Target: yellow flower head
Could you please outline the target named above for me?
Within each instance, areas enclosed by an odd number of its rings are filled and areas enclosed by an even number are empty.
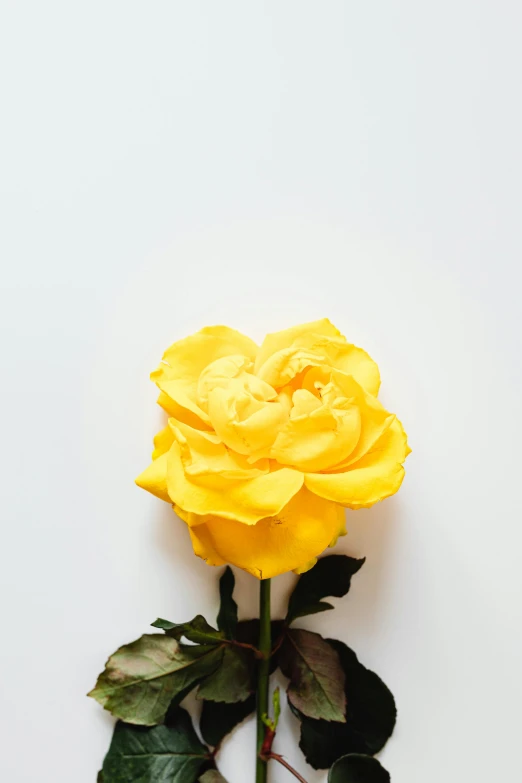
[[[344,507],[355,509],[369,506],[395,493],[403,480],[403,463],[410,450],[401,423],[376,400],[380,382],[378,367],[363,350],[349,343],[326,318],[266,336],[260,347],[239,332],[223,326],[208,327],[172,345],[151,377],[161,391],[157,402],[169,415],[168,426],[154,438],[153,461],[135,483],[173,505],[177,513],[188,525],[195,553],[212,565],[233,564],[262,579],[293,570],[302,571],[314,564],[316,557],[345,532]]]

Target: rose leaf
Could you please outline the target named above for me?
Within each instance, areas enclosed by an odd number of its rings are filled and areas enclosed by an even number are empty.
[[[316,769],[327,769],[341,756],[353,753],[372,755],[380,751],[392,733],[396,722],[396,708],[393,696],[382,680],[373,672],[367,669],[359,662],[355,653],[342,642],[328,639],[328,642],[338,653],[345,676],[346,712],[346,723],[332,723],[322,720],[314,720],[305,716],[297,709],[291,705],[292,710],[301,722],[300,747],[304,754],[308,763]]]
[[[136,641],[121,647],[108,659],[105,669],[98,678],[95,688],[88,694],[115,716],[129,723],[149,726],[161,723],[171,702],[180,699],[206,676],[212,673],[220,664],[223,654],[223,648],[214,646],[185,646],[169,636],[159,635],[145,635]]]
[[[357,559],[343,555],[331,555],[319,559],[317,563],[313,568],[301,575],[290,598],[286,622],[290,624],[299,617],[333,609],[332,605],[320,599],[327,596],[342,597],[349,591],[352,576],[359,571],[366,559]]]
[[[290,704],[308,717],[345,723],[346,700],[344,691],[345,677],[337,651],[318,634],[301,629],[290,629],[286,635],[280,652],[279,663],[282,672],[290,681],[287,692]]]
[[[247,717],[255,711],[255,696],[251,694],[246,701],[229,704],[222,702],[204,701],[200,719],[200,728],[203,739],[210,745],[215,747],[220,744],[224,737],[228,734]]]
[[[192,642],[199,644],[219,644],[224,638],[225,634],[211,627],[202,615],[198,615],[192,620],[185,623],[175,623],[159,618],[151,626],[162,630],[169,636],[179,641],[183,637]]]
[[[389,774],[376,759],[360,754],[350,754],[340,758],[332,767],[329,772],[328,779],[328,783],[390,783],[391,778]]]
[[[223,632],[227,638],[233,639],[236,630],[238,619],[238,608],[237,604],[233,598],[233,592],[235,584],[235,579],[231,568],[227,566],[219,581],[220,599],[220,607],[217,619],[217,623],[219,630]]]
[[[224,650],[222,659],[219,665],[202,683],[199,687],[197,697],[201,699],[220,702],[233,703],[244,701],[248,698],[252,691],[252,683],[255,661],[253,654],[242,648],[227,645]]]
[[[184,710],[178,707],[175,721],[171,721],[170,726],[162,725],[151,727],[136,726],[117,722],[110,747],[103,764],[103,783],[141,783],[145,781],[153,781],[157,783],[195,783],[204,764],[208,762],[210,755],[207,747],[201,743],[195,732],[189,714]]]
[[[199,779],[199,783],[227,783],[227,782],[220,772],[216,770],[207,770]]]

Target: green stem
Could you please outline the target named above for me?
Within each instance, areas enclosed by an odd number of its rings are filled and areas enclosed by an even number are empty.
[[[260,753],[262,749],[266,728],[262,718],[268,714],[269,673],[271,646],[271,618],[270,595],[270,578],[260,581],[260,626],[259,649],[263,656],[258,665],[257,700],[257,738],[256,771],[256,783],[267,783],[267,760],[260,757]]]

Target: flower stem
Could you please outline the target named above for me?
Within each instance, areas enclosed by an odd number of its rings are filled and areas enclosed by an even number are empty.
[[[270,579],[260,580],[260,625],[259,650],[263,655],[258,664],[257,701],[257,741],[256,764],[256,783],[267,783],[267,760],[260,756],[264,741],[266,728],[262,718],[268,714],[269,673],[271,646],[271,618],[270,595]]]
[[[279,762],[283,766],[301,783],[307,783],[305,779],[284,759],[284,757],[279,754],[274,753],[270,752],[269,758]]]

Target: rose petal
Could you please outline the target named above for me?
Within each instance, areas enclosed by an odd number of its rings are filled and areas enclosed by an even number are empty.
[[[277,389],[289,383],[308,367],[327,365],[354,377],[362,387],[372,395],[377,396],[380,384],[380,375],[377,365],[364,350],[346,342],[346,338],[326,319],[319,321],[306,324],[267,336],[259,350],[255,365],[256,374],[270,385]]]
[[[330,472],[337,471],[350,465],[357,461],[369,451],[392,423],[394,415],[389,413],[376,398],[368,393],[353,377],[341,372],[323,366],[309,369],[304,375],[302,383],[306,390],[314,390],[322,386],[322,393],[326,399],[334,400],[338,398],[343,398],[351,401],[356,405],[359,412],[361,425],[359,438],[352,451],[341,457],[339,461],[321,469]]]
[[[322,470],[338,463],[352,453],[359,440],[361,429],[361,417],[357,406],[352,404],[330,405],[325,402],[319,403],[319,407],[309,412],[307,399],[302,413],[298,398],[288,421],[280,431],[269,454],[280,463],[292,465],[305,472]]]
[[[396,417],[389,427],[366,454],[344,472],[332,473],[309,473],[305,475],[305,485],[313,492],[320,496],[354,509],[368,507],[396,492],[401,485],[404,475],[403,463],[410,451],[404,429]]]
[[[167,491],[167,452],[156,458],[138,477],[135,482],[138,486],[146,490],[162,500],[167,502],[171,502],[170,498]]]
[[[241,454],[249,455],[262,451],[272,445],[278,434],[288,418],[289,407],[279,400],[265,402],[256,400],[251,403],[242,392],[232,386],[228,389],[216,388],[209,395],[209,410],[210,418],[216,432],[227,446]]]
[[[171,417],[183,422],[196,429],[205,430],[210,430],[212,426],[208,423],[203,421],[200,416],[182,407],[163,392],[160,392],[156,403]]]
[[[235,519],[248,524],[255,524],[259,519],[278,513],[301,488],[304,478],[301,472],[288,468],[284,468],[244,481],[227,479],[216,472],[214,485],[209,486],[208,476],[203,477],[204,485],[199,478],[187,475],[184,469],[179,442],[175,442],[168,453],[167,487],[170,499],[185,510],[197,514],[213,514],[230,519]]]
[[[173,438],[177,441],[180,447],[181,459],[186,476],[202,484],[226,490],[229,480],[242,481],[269,473],[269,464],[267,459],[259,460],[252,465],[244,456],[228,449],[216,433],[197,430],[174,419],[169,419],[169,426],[173,434]]]
[[[340,332],[328,319],[324,318],[319,320],[302,324],[288,329],[273,333],[267,334],[258,352],[255,364],[256,374],[266,361],[274,354],[292,346],[298,338],[311,333],[318,335],[337,337],[341,336]]]
[[[344,511],[339,505],[315,496],[303,488],[278,514],[262,519],[252,526],[247,526],[235,521],[216,517],[207,518],[204,524],[191,524],[190,533],[195,553],[212,565],[230,563],[247,571],[260,579],[270,578],[291,570],[301,571],[311,567],[315,560],[344,529],[345,521]]]
[[[171,428],[168,425],[156,435],[153,440],[155,448],[152,455],[152,459],[155,460],[160,456],[166,453],[169,449],[173,442],[174,438]]]
[[[200,374],[210,363],[225,356],[241,354],[254,361],[258,348],[254,342],[237,331],[224,326],[204,327],[198,332],[171,345],[164,354],[158,369],[151,374],[151,379],[157,384],[161,391],[175,403],[195,414],[204,422],[209,423],[208,415],[199,406],[197,400],[197,385]]]

